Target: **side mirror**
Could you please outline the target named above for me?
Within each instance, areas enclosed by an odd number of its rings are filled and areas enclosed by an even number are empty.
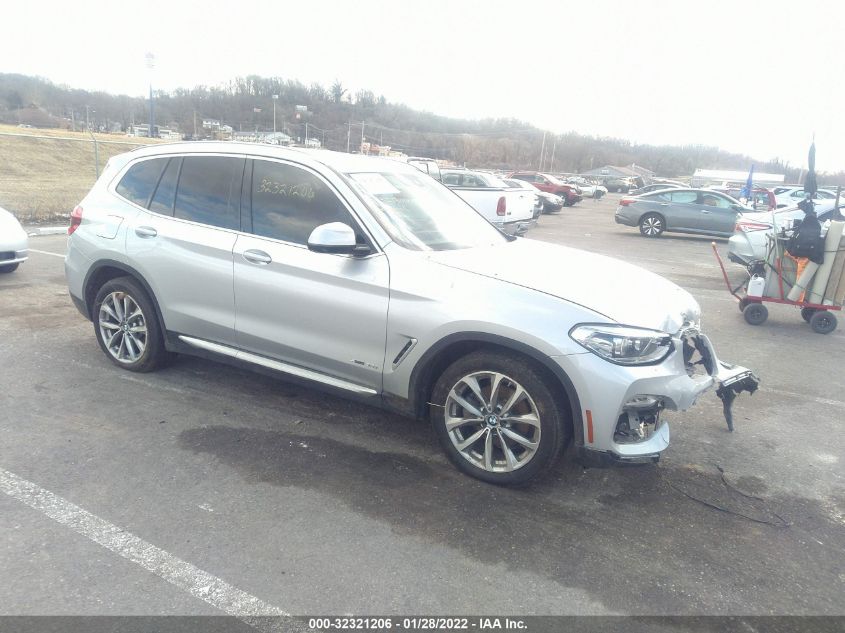
[[[351,227],[341,222],[333,222],[318,226],[313,230],[308,239],[308,246],[309,250],[320,253],[361,255],[371,253],[370,249],[367,245],[358,244],[355,233]]]
[[[746,210],[742,205],[736,204],[731,204],[731,209],[738,212],[742,212]]]

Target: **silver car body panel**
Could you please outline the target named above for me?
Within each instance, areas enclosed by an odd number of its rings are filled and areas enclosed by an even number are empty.
[[[573,412],[586,448],[630,458],[656,455],[668,445],[669,431],[664,420],[644,442],[623,445],[614,441],[614,428],[626,402],[642,393],[658,397],[667,409],[686,410],[706,390],[747,370],[722,365],[711,375],[689,376],[680,347],[682,332],[699,327],[700,309],[692,295],[660,276],[612,258],[532,240],[516,239],[485,247],[437,251],[412,251],[395,243],[344,179],[344,172],[416,170],[396,161],[318,151],[302,151],[235,143],[180,144],[150,147],[113,158],[98,182],[81,203],[84,208],[82,224],[70,238],[66,267],[69,290],[81,306],[91,296],[85,280],[103,262],[136,272],[149,287],[160,307],[164,328],[186,345],[356,393],[411,400],[414,374],[420,363],[452,337],[501,341],[507,347],[528,351],[567,378],[580,409]],[[372,244],[371,255],[362,257],[316,253],[305,247],[234,230],[219,229],[152,213],[121,198],[113,188],[133,161],[161,155],[187,155],[211,153],[286,161],[313,172],[330,184],[347,206],[353,222]],[[657,365],[617,366],[586,350],[568,335],[578,323],[618,323],[664,331],[673,336],[675,351]],[[537,270],[563,271],[554,275],[537,275]]]
[[[5,253],[11,254],[6,257],[0,255],[0,265],[10,265],[22,263],[28,259],[28,236],[18,221],[11,213],[0,207],[0,254]]]

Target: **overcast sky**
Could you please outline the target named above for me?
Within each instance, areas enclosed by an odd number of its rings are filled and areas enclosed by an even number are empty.
[[[75,87],[138,95],[146,93],[149,77],[143,57],[148,50],[156,55],[153,84],[160,89],[219,84],[239,75],[256,74],[330,85],[336,78],[353,91],[364,88],[415,108],[461,118],[515,117],[555,132],[570,131],[658,144],[704,143],[765,159],[777,157],[804,166],[813,132],[816,136],[818,170],[845,170],[845,53],[845,3],[814,0],[754,2],[611,0],[585,2],[392,0],[190,2],[8,2],[3,9],[3,33],[0,39],[0,71],[39,75]]]

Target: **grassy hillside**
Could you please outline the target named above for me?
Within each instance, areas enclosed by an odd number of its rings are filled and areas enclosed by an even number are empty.
[[[0,125],[0,206],[12,212],[23,222],[35,222],[64,221],[71,210],[84,196],[96,180],[94,147],[89,135],[65,130],[49,130]],[[131,138],[116,135],[96,134],[101,170],[110,156],[134,149],[141,142],[156,142],[155,140]]]

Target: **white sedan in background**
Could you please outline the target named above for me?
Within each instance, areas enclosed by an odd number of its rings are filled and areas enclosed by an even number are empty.
[[[11,213],[0,207],[0,273],[10,273],[16,270],[20,264],[28,258],[28,237],[18,221]]]
[[[728,248],[728,259],[743,266],[755,261],[766,260],[767,236],[773,234],[773,214],[769,211],[764,212],[744,212],[737,218],[734,235],[729,239]],[[795,206],[783,208],[777,209],[774,214],[774,221],[777,225],[777,232],[784,228],[790,228],[796,219],[804,219],[804,211]],[[814,209],[820,222],[824,223],[834,215],[834,200],[816,200]]]

